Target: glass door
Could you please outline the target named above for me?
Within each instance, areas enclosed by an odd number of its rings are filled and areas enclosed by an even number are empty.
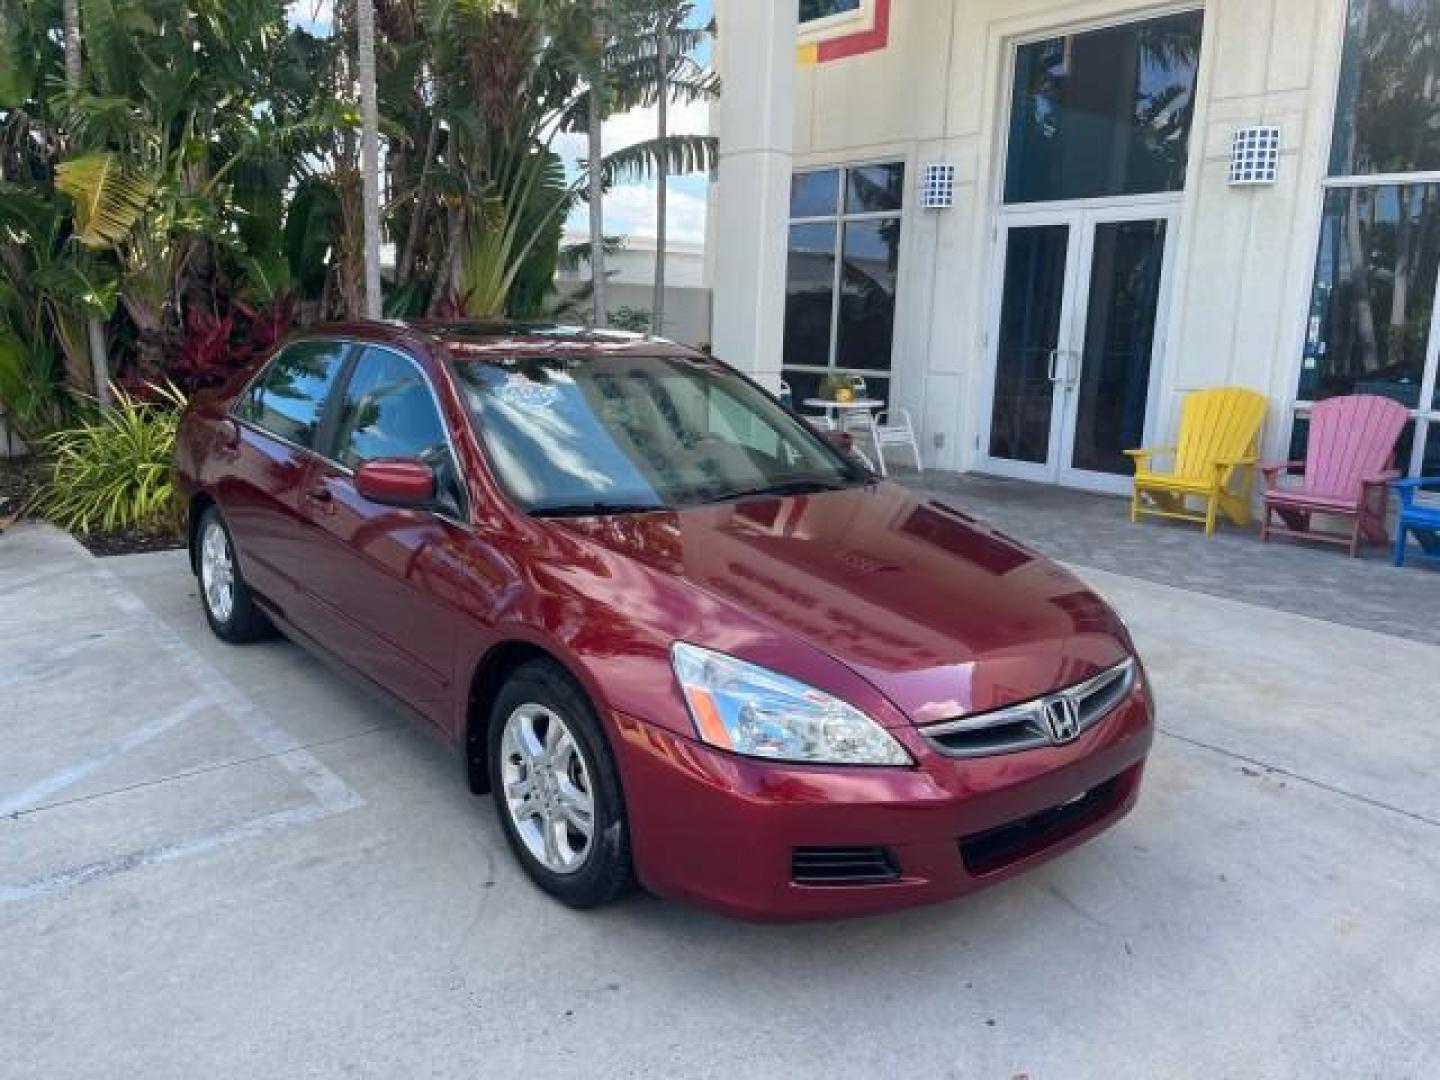
[[[1073,322],[1074,276],[1079,254],[1075,249],[1079,234],[1070,216],[1026,216],[1024,222],[1006,225],[1001,246],[1000,293],[995,340],[993,392],[984,449],[990,470],[1027,479],[1054,480],[1057,455],[1057,408],[1061,395],[1062,350],[1068,346],[1068,327]]]
[[[1153,217],[1154,209],[1145,209],[1135,218],[1103,221],[1093,216],[1086,228],[1084,299],[1071,346],[1065,353],[1061,481],[1071,485],[1126,492],[1134,469],[1123,451],[1146,445],[1158,365],[1156,361],[1170,224],[1168,217]]]
[[[1160,342],[1172,210],[1153,206],[1080,210],[1063,215],[1016,215],[1004,225],[994,343],[993,386],[988,428],[983,436],[984,468],[1006,475],[1116,492],[1127,490],[1132,468],[1123,451],[1146,444],[1158,371],[1155,353]]]

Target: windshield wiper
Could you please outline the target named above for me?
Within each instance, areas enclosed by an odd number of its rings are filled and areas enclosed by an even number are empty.
[[[662,512],[671,508],[662,503],[628,503],[594,502],[582,504],[566,504],[534,508],[530,512],[532,516],[540,518],[559,518],[624,515]]]
[[[845,490],[849,485],[841,481],[814,479],[786,481],[754,488],[726,493],[714,499],[713,502],[730,502],[754,498],[779,497]]]

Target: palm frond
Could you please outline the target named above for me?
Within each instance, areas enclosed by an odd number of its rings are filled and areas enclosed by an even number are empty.
[[[603,182],[608,188],[620,182],[646,179],[662,160],[666,163],[668,175],[673,176],[712,170],[718,164],[718,140],[712,135],[672,135],[662,139],[658,138],[640,142],[613,152],[602,159],[601,170]]]
[[[63,162],[56,168],[56,188],[72,198],[75,206],[76,237],[85,246],[93,248],[115,248],[125,242],[143,215],[156,191],[156,180],[129,170],[119,156],[111,153],[94,153]]]

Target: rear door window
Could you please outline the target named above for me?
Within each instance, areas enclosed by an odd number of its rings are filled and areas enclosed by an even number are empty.
[[[289,346],[276,356],[240,399],[234,411],[237,417],[304,449],[315,449],[328,395],[341,368],[348,348],[347,343],[331,341],[303,341]]]

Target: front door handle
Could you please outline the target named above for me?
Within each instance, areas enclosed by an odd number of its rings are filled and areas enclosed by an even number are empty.
[[[326,513],[331,514],[335,513],[333,493],[327,484],[322,482],[314,485],[307,492],[307,497],[316,504]]]
[[[1048,358],[1048,379],[1053,383],[1058,381],[1058,362],[1060,351],[1058,347],[1050,350]]]

